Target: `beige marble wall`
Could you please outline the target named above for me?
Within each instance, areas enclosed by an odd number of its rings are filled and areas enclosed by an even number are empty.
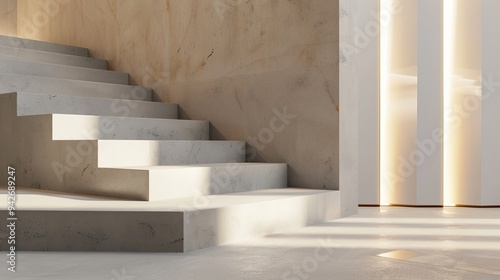
[[[89,47],[93,56],[109,59],[111,69],[129,72],[134,83],[153,87],[159,100],[180,104],[182,118],[211,120],[212,139],[245,139],[252,145],[249,160],[271,162],[287,162],[289,166],[289,185],[300,187],[339,189],[339,98],[338,31],[339,21],[338,0],[251,0],[219,0],[207,1],[185,0],[52,0],[58,4],[47,17],[46,21],[36,22],[35,28],[28,28],[35,14],[44,10],[40,0],[18,0],[19,18],[18,32],[21,36],[54,42]],[[272,120],[283,118],[283,109],[290,115],[284,127]]]
[[[0,35],[6,35],[15,36],[17,33],[17,0],[0,0]]]

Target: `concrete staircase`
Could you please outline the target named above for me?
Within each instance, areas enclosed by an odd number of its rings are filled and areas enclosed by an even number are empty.
[[[266,235],[339,217],[339,192],[333,191],[287,188],[287,164],[245,163],[245,141],[209,141],[209,122],[177,119],[177,105],[152,102],[152,94],[150,89],[128,85],[128,74],[108,71],[106,61],[90,58],[86,49],[10,37],[0,36],[0,166],[0,184],[4,185],[7,179],[7,165],[16,167],[18,232],[18,250],[139,251],[180,252],[206,248],[255,236]],[[6,189],[2,188],[0,198],[0,219],[7,219]],[[0,227],[0,236],[3,240],[7,236],[6,227]],[[0,249],[6,250],[7,243],[2,241]]]

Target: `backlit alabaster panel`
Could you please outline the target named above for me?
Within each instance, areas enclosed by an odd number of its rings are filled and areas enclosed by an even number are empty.
[[[444,205],[481,205],[481,96],[482,68],[481,53],[482,31],[481,27],[482,1],[456,0],[444,0],[444,7],[444,82],[444,130],[445,134],[443,174],[444,200]]]
[[[395,204],[414,204],[416,197],[416,172],[415,167],[411,162],[411,158],[416,146],[415,141],[417,137],[417,65],[418,61],[417,42],[418,10],[417,1],[405,0],[401,1],[391,0],[381,0],[381,16],[387,12],[392,18],[389,24],[381,25],[380,41],[381,46],[380,57],[380,186],[380,200],[382,205]]]

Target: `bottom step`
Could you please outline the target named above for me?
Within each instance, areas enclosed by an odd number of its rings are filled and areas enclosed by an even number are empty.
[[[340,217],[340,192],[335,191],[287,188],[283,189],[271,189],[240,193],[149,202],[116,200],[105,198],[74,195],[55,192],[17,189],[17,220],[16,225],[17,251],[90,251],[145,252],[184,252],[206,248],[310,225]],[[5,188],[0,191],[0,220],[6,221],[7,215],[7,194]],[[8,237],[7,227],[0,227],[0,237],[3,241]],[[7,246],[6,242],[0,242],[0,250],[6,251]]]

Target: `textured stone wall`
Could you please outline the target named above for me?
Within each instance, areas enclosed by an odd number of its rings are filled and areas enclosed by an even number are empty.
[[[0,0],[0,35],[6,35],[15,36],[17,33],[17,0]]]
[[[51,7],[43,6],[52,1],[30,0],[19,0],[19,36],[59,43],[88,47],[94,57],[109,59],[111,69],[129,72],[135,84],[153,87],[158,100],[181,104],[181,117],[191,119],[209,119],[211,123],[212,139],[247,140],[250,146],[249,161],[284,162],[289,163],[289,185],[298,187],[338,189],[339,185],[339,33],[339,0],[250,0],[221,0],[207,1],[185,0],[54,0]],[[37,19],[36,13],[46,13],[46,20]]]

